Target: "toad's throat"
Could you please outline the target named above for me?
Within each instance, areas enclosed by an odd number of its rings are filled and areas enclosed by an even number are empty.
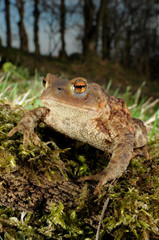
[[[70,108],[74,109],[78,109],[79,112],[81,108],[81,111],[87,111],[99,113],[99,108],[95,107],[94,107],[91,105],[82,104],[81,102],[80,102],[75,105],[72,99],[72,102],[65,102],[61,100],[47,97],[40,97],[41,101],[44,105],[45,106],[49,108],[60,107]]]

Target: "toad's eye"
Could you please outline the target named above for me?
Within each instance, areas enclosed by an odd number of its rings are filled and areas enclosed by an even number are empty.
[[[43,85],[46,90],[51,84],[51,81],[49,79],[48,80],[46,76],[43,80]]]
[[[75,83],[74,86],[74,91],[78,93],[84,93],[86,91],[87,87],[86,83],[82,81],[79,81]]]
[[[44,78],[43,81],[43,85],[45,88],[46,82],[46,78]]]

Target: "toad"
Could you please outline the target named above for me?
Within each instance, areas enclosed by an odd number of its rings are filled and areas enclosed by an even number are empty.
[[[44,121],[48,125],[58,131],[72,138],[89,144],[94,147],[111,154],[111,157],[108,166],[102,171],[94,175],[85,176],[80,179],[81,181],[90,180],[95,180],[99,182],[95,189],[94,193],[97,194],[103,185],[109,181],[120,177],[127,168],[129,163],[132,158],[138,155],[142,156],[148,159],[149,156],[147,150],[147,135],[146,128],[141,120],[133,118],[132,117],[123,99],[112,97],[99,85],[95,83],[88,83],[85,78],[79,77],[73,79],[69,81],[48,73],[44,80],[43,79],[44,90],[41,97],[41,101],[44,106],[27,112],[17,126],[10,131],[8,135],[10,137],[18,131],[23,133],[23,142],[25,146],[27,146],[30,138],[35,144],[39,144],[40,140],[34,131],[34,129],[40,121]]]

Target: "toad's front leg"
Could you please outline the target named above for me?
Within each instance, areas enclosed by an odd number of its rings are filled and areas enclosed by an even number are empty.
[[[104,170],[99,173],[95,175],[85,176],[79,179],[82,181],[89,180],[94,180],[99,181],[99,182],[94,192],[94,194],[97,194],[103,185],[107,183],[109,181],[120,177],[127,168],[130,161],[132,157],[134,145],[134,136],[130,131],[126,130],[127,131],[123,132],[119,139],[118,137],[115,142],[115,146],[114,147],[112,156],[108,165]]]
[[[44,120],[46,115],[49,113],[49,109],[48,109],[44,107],[40,107],[38,108],[30,111],[26,113],[16,127],[13,128],[8,134],[9,137],[13,136],[16,132],[20,132],[23,133],[23,143],[27,148],[27,146],[29,142],[29,138],[31,138],[35,145],[38,145],[40,141],[39,137],[35,134],[34,129],[38,124],[39,122]]]

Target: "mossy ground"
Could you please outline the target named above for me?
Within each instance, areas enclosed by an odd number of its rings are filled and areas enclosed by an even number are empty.
[[[109,193],[110,199],[108,207],[104,216],[100,239],[115,239],[159,239],[159,140],[155,139],[149,142],[150,161],[137,157],[132,160],[126,173],[109,188],[109,184],[103,188],[98,197],[90,196],[83,192],[83,196],[79,196],[79,205],[73,209],[65,209],[64,203],[60,202],[56,204],[52,201],[50,212],[46,212],[42,209],[32,213],[27,213],[9,208],[3,207],[0,208],[0,233],[1,239],[81,239],[95,239],[96,227],[87,222],[91,214],[98,218],[103,206],[105,200]],[[68,139],[52,131],[42,124],[36,130],[43,141],[41,147],[36,147],[30,144],[27,150],[22,146],[22,135],[18,133],[10,139],[6,136],[9,131],[21,118],[26,109],[19,107],[10,108],[10,106],[1,104],[0,109],[0,160],[0,168],[1,174],[13,172],[22,167],[28,166],[34,170],[34,174],[38,173],[41,168],[45,169],[48,180],[57,171],[61,172],[67,182],[68,177],[76,182],[79,176],[92,173],[94,168],[98,173],[106,164],[106,155],[103,153],[86,145],[82,145],[75,141]],[[64,138],[61,145],[61,137]],[[1,182],[1,188],[4,183]],[[68,146],[70,150],[66,149]]]

